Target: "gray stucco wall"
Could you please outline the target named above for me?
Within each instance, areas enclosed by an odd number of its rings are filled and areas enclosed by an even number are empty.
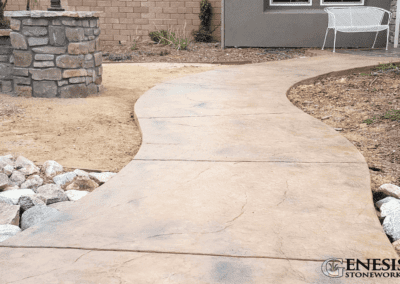
[[[269,0],[225,0],[225,46],[260,47],[322,47],[323,42],[328,22],[328,16],[323,10],[326,6],[319,7],[320,0],[313,0],[313,7],[269,7]],[[371,47],[374,41],[375,33],[342,33],[338,32],[337,39],[337,47]],[[371,6],[380,7],[390,11],[390,6],[391,0],[365,0],[365,6]],[[379,35],[376,47],[383,47],[386,42],[386,32],[382,31]],[[328,36],[326,48],[333,47],[333,31],[331,30]]]

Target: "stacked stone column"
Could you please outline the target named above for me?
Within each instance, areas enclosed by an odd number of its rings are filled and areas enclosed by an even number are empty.
[[[11,93],[13,90],[12,80],[13,82],[12,73],[13,73],[12,54],[13,49],[11,45],[9,34],[10,34],[10,30],[0,30],[0,92],[5,93]]]
[[[5,15],[11,17],[11,30],[10,37],[13,50],[14,63],[13,78],[14,93],[20,96],[45,97],[49,98],[58,97],[62,98],[83,97],[100,92],[102,79],[102,55],[99,44],[99,36],[100,32],[98,15],[94,12],[63,12],[41,11],[19,11],[15,12],[9,12]]]

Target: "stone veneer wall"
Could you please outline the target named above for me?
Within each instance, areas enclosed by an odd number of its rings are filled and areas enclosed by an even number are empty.
[[[12,80],[13,67],[12,60],[12,53],[13,49],[11,43],[9,35],[11,30],[0,30],[0,92],[5,93],[10,93],[13,91]]]
[[[13,77],[14,93],[21,96],[45,97],[49,98],[56,97],[64,98],[79,97],[85,97],[100,92],[102,79],[102,55],[100,51],[99,38],[100,32],[98,16],[92,12],[60,12],[38,11],[18,11],[16,12],[6,12],[6,16],[11,18],[11,30],[10,37],[13,50],[14,64]]]

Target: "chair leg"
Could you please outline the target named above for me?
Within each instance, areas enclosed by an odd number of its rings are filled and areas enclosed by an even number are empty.
[[[388,50],[389,36],[389,29],[387,29],[387,39],[386,50]]]
[[[326,39],[329,31],[329,28],[327,28],[325,37],[322,49],[323,51],[326,43]]]
[[[334,44],[333,51],[335,54],[336,40],[336,36],[337,32],[335,28],[334,40]]]
[[[373,50],[377,39],[377,37],[379,32],[379,30],[376,34],[375,40],[373,45],[372,48]]]

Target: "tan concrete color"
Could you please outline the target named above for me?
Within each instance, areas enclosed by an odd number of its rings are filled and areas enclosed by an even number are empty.
[[[242,66],[211,71],[160,84],[141,97],[134,108],[143,134],[143,143],[137,156],[111,180],[46,223],[31,228],[0,244],[0,258],[1,280],[5,283],[378,283],[373,279],[330,279],[321,273],[321,263],[328,258],[398,258],[374,213],[368,168],[363,157],[350,142],[321,122],[303,113],[287,100],[286,91],[296,82],[329,72],[387,62],[391,59],[328,54],[316,57]],[[399,279],[379,279],[379,283],[397,283]],[[108,65],[103,69],[112,68],[124,68],[119,65]]]

